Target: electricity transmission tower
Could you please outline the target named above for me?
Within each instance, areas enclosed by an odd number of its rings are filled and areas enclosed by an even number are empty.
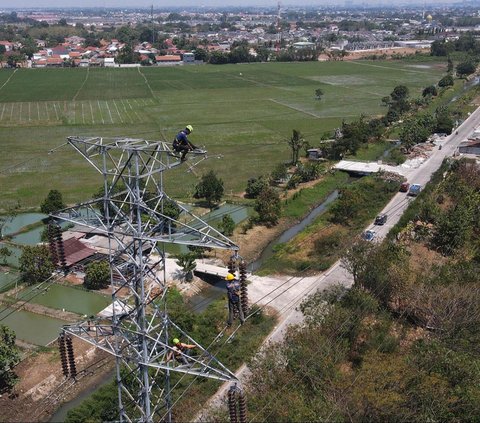
[[[62,337],[70,343],[59,347],[71,355],[71,336],[77,337],[113,355],[116,359],[116,380],[118,388],[119,416],[122,422],[147,422],[172,421],[172,390],[170,376],[174,372],[226,381],[236,381],[236,376],[170,319],[166,302],[165,244],[178,244],[231,250],[236,254],[238,247],[229,239],[168,197],[163,189],[163,172],[181,165],[179,158],[172,155],[170,148],[165,142],[154,142],[138,139],[118,139],[95,137],[69,137],[68,142],[102,176],[103,192],[101,197],[64,210],[52,216],[92,229],[92,233],[104,234],[108,239],[109,262],[111,271],[112,297],[110,316],[96,318],[65,326]],[[192,356],[176,351],[171,341],[173,337],[180,338],[182,342],[195,345]],[[202,152],[202,158],[194,155],[193,162],[203,160],[206,152]],[[63,361],[64,371],[68,373],[68,360]]]

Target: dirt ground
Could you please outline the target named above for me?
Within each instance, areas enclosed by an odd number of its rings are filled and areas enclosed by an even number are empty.
[[[34,353],[25,359],[14,369],[19,377],[19,381],[12,392],[0,396],[1,422],[44,422],[48,421],[60,404],[76,397],[81,392],[99,384],[110,373],[114,366],[114,358],[106,353],[74,338],[73,343],[76,360],[76,366],[78,374],[76,381],[66,378],[63,374],[58,351],[55,349]]]

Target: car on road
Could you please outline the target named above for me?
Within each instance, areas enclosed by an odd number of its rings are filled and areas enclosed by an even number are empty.
[[[376,234],[374,231],[370,230],[366,230],[366,231],[362,233],[362,239],[364,239],[366,241],[373,241],[376,236]]]
[[[399,191],[402,192],[408,192],[410,185],[408,182],[403,182],[400,187]]]
[[[420,192],[422,188],[423,187],[419,184],[412,184],[409,189],[407,195],[410,196],[417,196]]]
[[[384,225],[386,223],[388,215],[383,213],[376,216],[374,223],[376,225]]]

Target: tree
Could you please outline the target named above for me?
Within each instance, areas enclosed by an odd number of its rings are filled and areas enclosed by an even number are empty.
[[[315,96],[317,100],[321,100],[321,99],[324,94],[323,90],[319,88],[318,87],[315,91]]]
[[[447,73],[449,73],[449,74],[453,72],[454,66],[453,60],[452,60],[449,55],[448,57],[447,64]]]
[[[245,197],[248,198],[257,198],[260,193],[263,189],[269,185],[268,179],[264,176],[263,175],[257,178],[251,178],[247,181],[247,185],[245,193]]]
[[[286,164],[282,163],[278,163],[272,171],[270,175],[270,177],[273,182],[277,182],[282,181],[287,178],[288,173],[288,169]]]
[[[292,165],[296,165],[298,161],[299,157],[299,153],[300,151],[304,146],[306,142],[301,133],[298,131],[294,129],[291,137],[288,141],[289,146],[291,147],[292,153]]]
[[[15,344],[16,335],[14,331],[3,325],[0,325],[0,392],[13,386],[17,382],[17,377],[13,371],[13,367],[20,361],[20,356],[19,351]]]
[[[224,192],[224,188],[223,181],[217,177],[213,170],[202,176],[201,181],[196,185],[195,189],[194,198],[200,199],[201,198],[205,198],[210,209],[214,203],[220,201],[222,197]]]
[[[439,83],[438,81],[438,86],[441,87],[453,86],[454,84],[454,80],[452,76],[452,75],[449,74],[440,79]]]
[[[56,212],[66,207],[66,206],[63,202],[62,194],[57,190],[50,190],[47,196],[41,205],[40,209],[42,213],[48,214]]]
[[[364,273],[367,269],[369,262],[369,257],[375,248],[375,244],[364,240],[360,239],[351,246],[344,255],[341,260],[342,267],[344,267],[348,272],[352,274],[353,278],[354,285],[356,286]]]
[[[435,229],[435,233],[432,241],[434,246],[443,254],[447,256],[454,253],[466,243],[473,228],[471,211],[463,205],[460,205],[453,208],[439,218],[439,221]]]
[[[177,256],[177,259],[176,264],[181,267],[185,273],[185,281],[190,283],[193,279],[193,271],[195,270],[196,266],[196,254],[194,253],[184,253],[186,254],[181,254]]]
[[[255,202],[254,209],[258,214],[258,219],[256,220],[260,223],[270,227],[276,225],[280,216],[281,212],[281,204],[279,196],[276,190],[269,186],[262,190]]]
[[[399,85],[394,88],[394,89],[390,95],[392,100],[395,102],[400,102],[398,101],[406,100],[409,94],[409,88],[404,85]]]
[[[7,248],[9,247],[4,246],[0,248],[0,256],[2,259],[3,264],[6,265],[7,263],[7,257],[11,256],[12,254],[12,252]]]
[[[22,254],[19,260],[20,272],[22,280],[28,284],[32,284],[45,281],[50,278],[55,268],[50,255],[48,247],[43,245],[37,246],[24,246],[23,249]]]
[[[410,119],[404,123],[400,133],[399,138],[402,144],[408,151],[415,145],[422,142],[426,141],[431,133],[431,129],[424,126],[420,123],[418,119]]]
[[[423,97],[432,96],[436,96],[438,93],[436,87],[433,85],[431,85],[427,87],[422,91],[422,95]]]
[[[231,216],[229,215],[224,215],[221,222],[220,227],[221,232],[226,236],[230,236],[233,234],[235,227],[235,223]],[[1,248],[0,250],[0,255],[1,253]]]
[[[85,273],[84,284],[85,288],[89,289],[94,290],[102,289],[108,287],[110,283],[110,268],[108,262],[103,260],[92,262],[86,266]]]
[[[444,40],[437,40],[432,43],[431,48],[431,53],[429,53],[433,56],[447,56],[452,49],[453,51],[453,47],[450,42],[449,44]]]
[[[469,60],[459,63],[456,68],[457,74],[462,77],[469,75],[475,72],[476,68],[476,64]]]
[[[439,133],[443,133],[450,134],[454,125],[454,122],[452,118],[450,113],[445,106],[437,108],[435,115],[436,121],[435,132]]]
[[[195,55],[195,60],[197,60],[207,62],[209,58],[209,54],[207,50],[202,48],[197,48],[194,53]]]

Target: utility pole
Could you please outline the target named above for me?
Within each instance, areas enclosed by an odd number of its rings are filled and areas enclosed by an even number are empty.
[[[64,354],[64,374],[74,364],[69,377],[75,377],[76,373],[71,337],[75,336],[113,355],[116,360],[116,383],[118,388],[119,418],[121,422],[136,422],[149,423],[172,420],[172,402],[170,376],[172,372],[225,381],[236,381],[235,375],[170,319],[166,298],[168,288],[166,282],[166,243],[232,250],[236,254],[239,248],[229,239],[168,197],[163,188],[163,172],[183,165],[178,158],[173,157],[169,145],[163,142],[124,138],[80,137],[68,137],[68,143],[98,172],[103,188],[103,196],[55,213],[52,217],[90,228],[93,232],[107,237],[112,291],[112,303],[107,312],[88,320],[65,326],[58,342]],[[172,342],[174,337],[195,346],[193,355],[180,354],[184,364],[172,358],[179,355]],[[66,361],[65,350],[69,355]]]

